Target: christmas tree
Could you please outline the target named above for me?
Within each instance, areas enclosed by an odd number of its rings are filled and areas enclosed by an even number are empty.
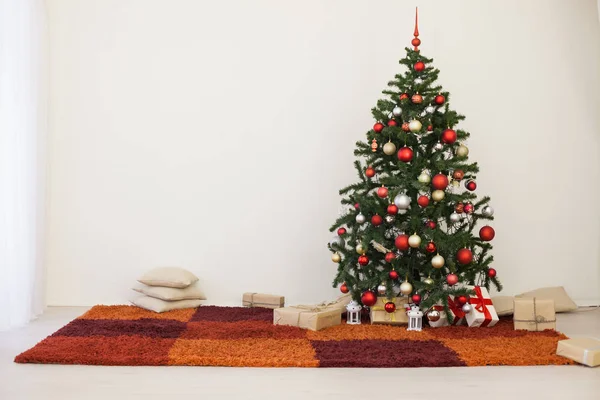
[[[372,112],[376,122],[368,133],[366,142],[357,142],[355,167],[360,180],[340,190],[343,205],[348,207],[330,228],[338,232],[329,244],[333,261],[339,265],[334,283],[344,293],[351,292],[354,299],[366,306],[374,306],[378,295],[388,297],[411,296],[411,301],[426,309],[435,304],[442,304],[448,312],[448,295],[464,299],[471,293],[467,285],[502,288],[492,267],[493,256],[489,254],[495,233],[493,228],[480,222],[493,219],[493,208],[489,205],[490,197],[477,198],[476,174],[479,170],[477,163],[468,161],[469,149],[463,144],[470,134],[457,126],[465,118],[450,107],[450,96],[437,82],[439,71],[432,66],[432,60],[421,54],[417,19],[411,48],[406,48],[406,56],[398,62],[407,69],[388,83],[389,89],[383,91],[387,98],[379,100]]]

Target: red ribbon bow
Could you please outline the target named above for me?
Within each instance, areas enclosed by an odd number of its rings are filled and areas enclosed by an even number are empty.
[[[484,320],[481,325],[481,327],[487,326],[492,320],[492,316],[490,312],[487,307],[489,305],[493,305],[492,301],[488,298],[484,298],[480,287],[475,285],[474,290],[477,297],[475,298],[471,297],[469,301],[470,304],[474,305],[475,310],[479,312],[484,314]]]
[[[451,325],[454,325],[458,323],[461,319],[465,317],[465,314],[462,308],[458,302],[455,302],[449,295],[448,300],[448,306],[454,315],[454,319],[451,323]]]

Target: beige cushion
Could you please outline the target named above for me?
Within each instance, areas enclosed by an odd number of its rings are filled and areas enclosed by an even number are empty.
[[[138,281],[149,286],[160,286],[176,288],[185,288],[198,281],[198,278],[190,272],[182,268],[176,267],[162,267],[160,268],[156,268],[143,275]]]
[[[514,311],[514,297],[510,296],[496,296],[491,298],[493,304],[498,316],[506,316],[513,315]]]
[[[195,308],[201,306],[201,300],[186,300],[170,301],[166,301],[151,297],[147,296],[143,296],[130,301],[135,305],[142,308],[159,313],[160,313],[172,310],[190,308]]]
[[[137,287],[131,288],[135,291],[146,295],[152,297],[167,301],[184,300],[206,300],[206,297],[196,283],[185,288],[178,288],[155,286],[140,285]]]
[[[530,298],[534,297],[540,300],[554,300],[556,312],[567,312],[576,310],[578,306],[573,301],[568,295],[563,287],[549,287],[547,288],[542,288],[538,289],[515,296],[516,297],[523,297]]]

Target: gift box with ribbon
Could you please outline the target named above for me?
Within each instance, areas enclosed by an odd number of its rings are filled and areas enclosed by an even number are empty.
[[[378,297],[377,302],[374,306],[370,307],[370,316],[371,324],[384,324],[397,325],[408,324],[408,317],[406,313],[406,307],[409,303],[409,299],[406,297],[398,297],[390,299],[383,297]],[[388,302],[393,302],[396,307],[396,311],[389,313],[385,310],[385,304]]]
[[[284,296],[268,294],[247,292],[243,294],[242,302],[243,306],[248,307],[256,307],[269,308],[276,309],[274,308],[284,307],[285,300]]]
[[[556,354],[573,360],[577,362],[591,367],[600,366],[600,340],[591,338],[575,338],[571,339],[558,341]]]
[[[548,329],[554,330],[556,326],[555,309],[554,300],[539,300],[535,298],[514,298],[514,330],[541,331]]]
[[[465,318],[465,313],[462,309],[462,305],[451,296],[448,296],[448,307],[453,315],[452,314],[452,318],[448,318],[449,325],[461,325]]]
[[[338,301],[323,303],[316,305],[300,305],[274,309],[273,314],[273,321],[274,325],[288,325],[316,331],[341,324],[341,317],[342,313]]]
[[[472,306],[472,311],[466,314],[467,324],[471,327],[493,327],[499,320],[499,319],[492,302],[489,293],[485,287],[475,286],[470,288],[474,290],[475,294],[470,297],[469,302]]]

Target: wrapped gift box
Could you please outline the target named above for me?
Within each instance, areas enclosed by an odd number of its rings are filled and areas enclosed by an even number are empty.
[[[462,306],[456,301],[455,301],[453,296],[448,296],[448,307],[452,314],[452,320],[448,319],[449,324],[457,326],[463,324],[466,315],[462,309]],[[445,311],[444,314],[445,316]]]
[[[248,292],[243,294],[242,304],[246,307],[255,307],[270,308],[274,309],[277,308],[284,307],[285,300],[284,296],[281,296],[269,294],[255,293]]]
[[[273,316],[273,321],[274,325],[288,325],[316,331],[341,324],[341,313],[340,308],[334,305],[325,307],[316,305],[301,305],[274,309]]]
[[[573,360],[579,363],[592,367],[599,366],[600,364],[600,340],[589,338],[576,338],[574,339],[562,340],[558,342],[557,350],[556,354]]]
[[[469,288],[474,290],[475,294],[469,298],[469,302],[472,306],[472,311],[465,316],[469,327],[493,327],[499,320],[499,319],[492,302],[489,293],[485,287],[475,286]]]
[[[548,329],[556,329],[555,307],[553,300],[538,300],[535,298],[514,298],[514,330],[542,331]]]
[[[390,299],[383,297],[378,297],[377,302],[374,306],[370,307],[370,316],[371,324],[388,324],[395,325],[408,324],[408,317],[406,313],[406,307],[409,303],[408,297],[398,297]],[[390,301],[393,301],[396,306],[396,311],[392,313],[388,313],[384,308],[385,304]]]

